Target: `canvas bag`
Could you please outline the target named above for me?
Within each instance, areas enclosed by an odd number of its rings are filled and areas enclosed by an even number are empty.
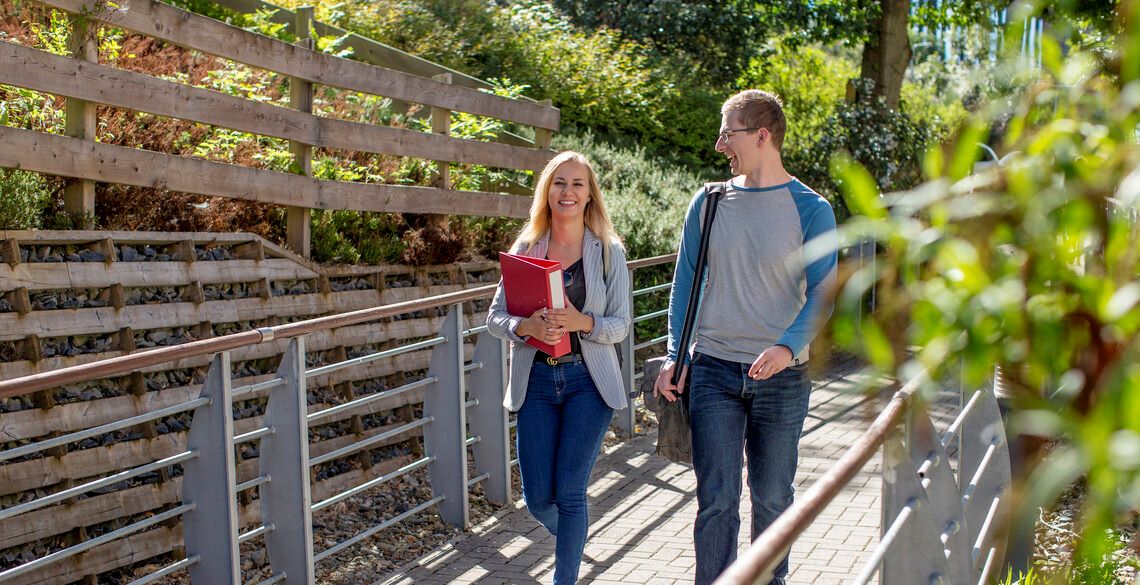
[[[692,465],[692,446],[689,413],[689,384],[692,371],[686,372],[685,389],[678,400],[670,402],[654,393],[654,386],[659,372],[668,359],[666,355],[646,360],[638,389],[647,408],[657,416],[659,426],[656,453],[672,462]],[[687,361],[689,340],[694,328],[707,258],[709,237],[717,207],[726,190],[726,183],[710,183],[705,186],[707,201],[694,277],[683,327],[678,342],[678,359],[673,374],[673,383],[679,382],[680,373]]]

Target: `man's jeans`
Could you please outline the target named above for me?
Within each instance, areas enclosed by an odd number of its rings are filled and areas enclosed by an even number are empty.
[[[751,364],[732,362],[699,353],[693,358],[690,397],[694,466],[697,479],[698,511],[694,529],[696,556],[696,585],[712,583],[736,558],[740,522],[739,504],[742,487],[742,453],[747,452],[748,476],[752,507],[751,539],[755,540],[792,502],[799,440],[807,412],[811,387],[806,365],[791,366],[766,380],[754,380],[747,375]],[[781,583],[789,570],[786,556],[774,570],[775,583]]]
[[[586,490],[589,477],[614,412],[602,399],[582,361],[553,366],[537,363],[532,367],[524,403],[518,413],[517,446],[523,495],[529,512],[556,537],[554,585],[568,585],[576,582],[588,529]]]

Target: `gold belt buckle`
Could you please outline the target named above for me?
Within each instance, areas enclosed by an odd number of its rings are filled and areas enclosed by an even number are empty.
[[[553,356],[548,356],[546,359],[547,364],[551,366],[554,366],[558,364],[558,358],[557,358]]]

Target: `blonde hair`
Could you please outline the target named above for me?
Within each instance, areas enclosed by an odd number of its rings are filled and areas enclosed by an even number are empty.
[[[773,145],[777,150],[781,149],[786,131],[786,121],[782,106],[782,101],[778,95],[772,92],[752,89],[740,92],[727,99],[721,109],[721,114],[726,114],[730,111],[740,111],[739,121],[746,127],[753,128],[765,128],[770,131]]]
[[[584,155],[573,151],[564,151],[548,162],[537,181],[530,211],[530,217],[514,243],[528,249],[549,232],[551,225],[551,213],[549,205],[549,192],[556,172],[564,163],[577,162],[585,167],[588,175],[590,200],[586,205],[584,213],[584,223],[599,239],[603,245],[604,260],[608,263],[611,245],[622,245],[605,205],[597,177],[593,167]]]

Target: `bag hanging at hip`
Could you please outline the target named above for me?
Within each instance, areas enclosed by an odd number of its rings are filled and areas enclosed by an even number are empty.
[[[678,400],[670,402],[654,394],[654,386],[659,372],[668,359],[666,355],[646,361],[639,389],[647,408],[657,416],[659,426],[656,453],[673,462],[692,465],[691,425],[689,415],[689,392],[683,392]],[[675,386],[680,380],[681,371],[685,371],[684,389],[690,388],[691,368],[685,367],[689,357],[689,340],[695,326],[696,314],[707,257],[710,233],[717,207],[726,190],[726,183],[711,183],[705,185],[706,201],[706,210],[701,231],[701,237],[695,271],[684,323],[678,342],[678,356],[671,381]]]

